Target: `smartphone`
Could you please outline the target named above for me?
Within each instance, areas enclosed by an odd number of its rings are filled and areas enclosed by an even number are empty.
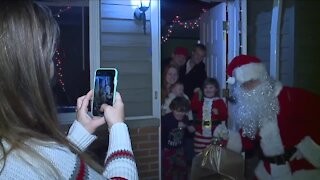
[[[118,73],[117,69],[113,68],[100,68],[95,71],[94,84],[94,92],[92,104],[92,108],[91,108],[93,117],[94,116],[103,116],[103,112],[100,111],[101,105],[104,104],[113,105],[116,93],[116,92]]]

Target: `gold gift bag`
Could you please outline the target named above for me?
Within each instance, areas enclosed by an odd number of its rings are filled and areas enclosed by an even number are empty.
[[[212,179],[217,180],[241,180],[245,179],[244,176],[244,159],[242,155],[238,153],[232,151],[222,146],[221,140],[213,139],[212,144],[206,148],[200,153],[193,158],[192,166],[191,171],[191,180],[210,180]]]

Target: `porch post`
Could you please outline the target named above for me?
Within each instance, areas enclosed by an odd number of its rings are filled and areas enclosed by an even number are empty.
[[[282,0],[274,0],[273,4],[272,17],[271,25],[271,29],[270,36],[271,34],[270,47],[270,75],[277,80],[279,79],[279,66],[280,42],[280,32],[282,8]]]

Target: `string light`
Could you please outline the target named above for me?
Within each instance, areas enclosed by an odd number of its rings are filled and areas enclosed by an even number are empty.
[[[63,92],[66,92],[65,88],[65,84],[63,78],[63,71],[62,64],[63,62],[61,54],[59,49],[58,48],[55,52],[55,54],[54,58],[56,67],[57,75],[57,82],[60,86]],[[71,9],[71,6],[68,6],[64,8],[60,8],[58,12],[56,14],[52,15],[57,18],[60,18],[62,14]]]
[[[198,18],[194,20],[188,21],[184,21],[186,22],[181,21],[180,16],[175,16],[175,18],[173,18],[172,22],[168,27],[166,34],[167,35],[162,36],[161,39],[162,43],[165,43],[170,37],[173,32],[174,27],[177,26],[183,27],[183,28],[187,30],[192,29],[192,30],[198,28],[200,23],[201,17],[202,14],[207,12],[207,10],[206,9],[202,9],[202,13],[199,18]]]
[[[67,11],[71,9],[71,6],[67,6],[67,7],[59,9],[59,11],[55,14],[52,16],[60,18],[62,16],[60,15]]]
[[[55,62],[57,74],[57,79],[58,85],[59,83],[62,89],[64,93],[65,92],[66,92],[65,88],[65,84],[63,80],[63,76],[62,61],[63,63],[61,56],[61,54],[58,48],[55,52]]]

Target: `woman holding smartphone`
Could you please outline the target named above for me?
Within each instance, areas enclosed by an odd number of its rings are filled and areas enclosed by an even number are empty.
[[[50,80],[53,75],[53,64],[52,60],[59,32],[58,26],[49,9],[27,0],[20,1],[2,0],[0,6],[0,95],[1,99],[0,108],[0,179],[118,179],[138,179],[137,171],[127,126],[123,123],[124,117],[124,105],[118,92],[115,97],[115,104],[111,106],[104,104],[100,107],[105,116],[92,118],[87,114],[89,101],[92,97],[93,91],[77,99],[77,119],[72,125],[66,138],[59,127],[56,110],[50,85]],[[103,123],[107,123],[110,131],[109,144],[104,169],[83,152],[97,137],[91,134]]]

